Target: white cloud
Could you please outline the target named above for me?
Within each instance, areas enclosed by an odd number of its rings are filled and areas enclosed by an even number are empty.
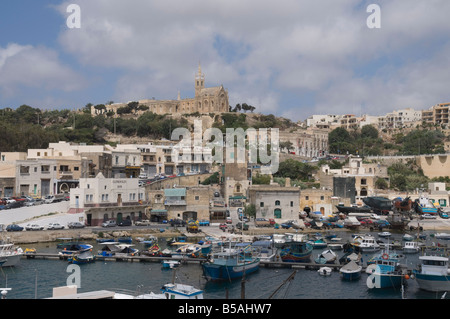
[[[27,90],[37,88],[48,91],[57,90],[68,92],[74,91],[83,87],[82,77],[59,61],[57,52],[44,47],[36,47],[29,45],[24,46],[14,43],[10,43],[4,48],[0,47],[0,90],[4,96],[13,96],[22,94],[26,95]]]
[[[449,82],[449,61],[443,50],[450,46],[448,37],[450,26],[447,15],[450,10],[450,2],[446,0],[411,0],[397,1],[379,0],[381,11],[381,29],[369,29],[366,25],[368,0],[326,0],[316,1],[304,0],[266,1],[258,0],[230,1],[174,0],[164,1],[78,0],[82,13],[81,29],[63,29],[58,40],[66,52],[73,54],[83,65],[119,70],[122,74],[116,82],[114,99],[125,101],[140,98],[175,98],[178,90],[193,93],[193,79],[197,64],[200,60],[209,86],[222,84],[229,89],[231,104],[246,102],[256,106],[258,111],[297,115],[299,120],[317,111],[354,114],[363,104],[369,113],[381,113],[409,106],[423,109],[449,98],[445,84]],[[302,102],[303,94],[314,95],[316,108],[300,111],[292,111]],[[280,105],[283,95],[298,96],[295,106]],[[67,1],[59,7],[62,15],[66,16]],[[226,43],[217,47],[218,37]]]

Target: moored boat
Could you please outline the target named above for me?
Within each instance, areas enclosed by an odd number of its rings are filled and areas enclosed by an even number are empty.
[[[356,263],[356,262],[352,260],[346,264],[342,267],[341,267],[339,271],[343,280],[353,281],[354,280],[358,280],[361,276],[362,266]]]
[[[315,261],[318,264],[332,264],[336,263],[337,257],[336,253],[331,250],[332,249],[328,249],[319,254]]]
[[[82,251],[78,253],[72,255],[68,260],[69,263],[76,264],[86,264],[95,262],[95,256],[93,255],[91,250],[90,249],[88,250]]]
[[[421,264],[417,268],[413,270],[413,274],[418,284],[421,289],[434,292],[445,291],[450,291],[450,271],[448,265],[449,258],[444,256],[428,256],[424,255],[419,257]]]
[[[376,241],[374,237],[370,235],[366,235],[360,238],[355,238],[355,242],[352,244],[356,247],[361,251],[364,252],[375,252],[379,250],[380,250],[380,244]]]
[[[21,248],[16,246],[12,243],[3,243],[1,244],[0,245],[0,261],[4,261],[0,266],[3,267],[9,267],[16,266],[20,261],[23,254],[24,254],[22,249]]]
[[[402,285],[404,279],[406,274],[406,270],[404,266],[400,264],[400,260],[402,256],[395,253],[390,253],[389,251],[385,251],[385,252],[374,258],[369,262],[373,263],[373,267],[369,267],[374,271],[367,277],[366,283],[367,287],[371,289],[376,288],[385,288],[398,287]],[[370,272],[369,268],[365,272]]]
[[[320,267],[318,271],[319,275],[324,276],[330,276],[332,272],[332,269],[329,267]]]
[[[260,265],[260,259],[237,249],[229,248],[222,248],[221,252],[215,252],[211,254],[209,259],[206,262],[202,263],[203,273],[207,280],[217,281],[224,280],[230,280],[241,278],[258,270]]]

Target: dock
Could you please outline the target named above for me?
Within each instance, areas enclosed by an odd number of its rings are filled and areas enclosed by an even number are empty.
[[[160,263],[164,260],[178,260],[182,263],[186,264],[190,263],[199,265],[207,259],[205,258],[182,257],[176,258],[172,257],[152,256],[109,256],[95,255],[96,261],[130,262],[149,262]],[[309,263],[297,263],[278,261],[269,261],[261,260],[260,265],[261,267],[270,268],[284,268],[299,269],[314,270],[325,266],[333,269],[334,270],[338,270],[344,265],[339,263],[331,264],[318,264],[313,262]],[[67,260],[71,255],[63,255],[56,253],[36,253],[34,254],[23,255],[23,258],[36,259],[61,260]],[[366,269],[363,266],[363,271]]]

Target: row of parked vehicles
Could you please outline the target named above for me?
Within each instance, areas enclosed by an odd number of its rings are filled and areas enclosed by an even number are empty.
[[[46,226],[42,226],[34,223],[28,224],[24,227],[21,226],[16,224],[11,224],[6,227],[6,231],[24,231],[22,230],[31,231],[37,231],[46,229],[49,230],[59,230],[64,229],[67,227],[59,223],[55,222],[54,223],[50,223]],[[82,223],[78,222],[72,222],[68,223],[67,228],[71,229],[78,228],[83,228],[86,226]]]
[[[5,209],[9,209],[21,207],[26,206],[32,206],[44,204],[49,204],[59,202],[66,200],[66,201],[70,199],[68,194],[62,193],[63,194],[52,195],[48,195],[44,197],[33,197],[29,196],[11,197],[6,197],[0,198],[0,210]]]

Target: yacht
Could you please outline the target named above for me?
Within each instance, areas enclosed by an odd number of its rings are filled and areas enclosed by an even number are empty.
[[[357,240],[353,245],[357,247],[363,252],[374,252],[380,250],[380,244],[378,244],[374,237],[370,235],[366,235]]]
[[[426,255],[418,257],[421,262],[417,269],[413,270],[414,276],[418,284],[421,289],[434,292],[445,291],[450,291],[450,271],[448,265],[449,258],[442,256],[427,256]]]
[[[3,241],[0,245],[0,266],[2,267],[6,267],[15,266],[19,263],[21,258],[23,254],[23,250],[19,247],[18,247],[11,243],[3,243]]]

